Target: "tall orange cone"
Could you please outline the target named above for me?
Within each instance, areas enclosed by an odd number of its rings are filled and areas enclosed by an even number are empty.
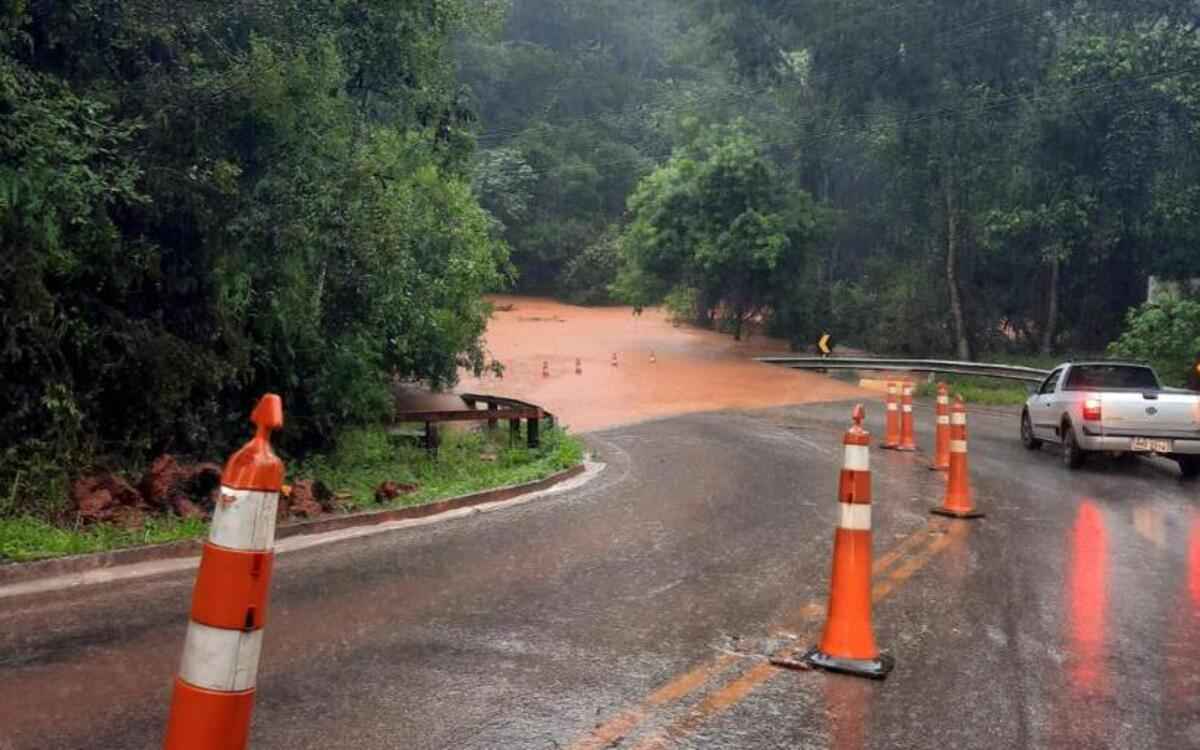
[[[915,443],[913,405],[913,386],[911,381],[904,381],[902,385],[901,410],[901,432],[900,443],[896,450],[908,452],[915,451],[917,447]]]
[[[900,443],[900,422],[898,396],[899,392],[898,383],[889,381],[887,385],[886,418],[886,424],[885,437],[881,447],[888,449],[896,449]]]
[[[870,446],[870,435],[861,427],[865,414],[860,404],[853,412],[854,424],[844,436],[844,462],[840,477],[839,496],[840,520],[835,534],[830,592],[826,622],[820,644],[805,654],[802,660],[812,666],[829,670],[880,679],[885,678],[894,666],[894,660],[877,649],[873,633],[871,582],[872,560]]]
[[[269,440],[270,432],[283,426],[282,402],[278,396],[269,393],[260,401],[251,418],[257,427],[255,437],[229,459],[222,474],[220,496],[212,519],[209,539],[204,545],[179,672],[175,682],[164,746],[165,750],[239,750],[246,748],[271,578],[277,505],[284,472],[283,463],[274,455]]]
[[[976,510],[973,503],[969,477],[966,418],[966,410],[962,397],[957,396],[951,412],[951,428],[950,455],[947,490],[942,506],[932,509],[933,513],[962,519],[983,517],[985,514]]]
[[[945,383],[939,383],[937,396],[936,417],[935,456],[930,469],[945,471],[949,469],[950,455],[950,436],[951,428],[948,389]]]
[[[575,375],[582,375],[582,364],[580,358],[576,358],[575,365]]]

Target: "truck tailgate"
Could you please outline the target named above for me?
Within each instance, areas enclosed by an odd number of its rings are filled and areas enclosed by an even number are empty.
[[[1200,396],[1188,394],[1161,392],[1105,392],[1099,395],[1102,405],[1101,423],[1104,434],[1155,437],[1180,437],[1191,436],[1200,437]]]

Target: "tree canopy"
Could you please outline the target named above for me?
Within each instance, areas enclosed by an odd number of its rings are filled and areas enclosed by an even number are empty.
[[[284,443],[296,449],[329,441],[336,429],[388,413],[392,377],[452,383],[460,365],[483,368],[484,292],[504,285],[508,256],[471,189],[474,114],[460,96],[450,48],[454,35],[494,29],[504,8],[464,0],[213,3],[91,0],[67,3],[17,0],[0,7],[0,354],[0,426],[7,438],[0,479],[8,489],[43,455],[58,465],[164,450],[204,451],[242,433],[247,410],[263,390],[282,393],[289,413]]]

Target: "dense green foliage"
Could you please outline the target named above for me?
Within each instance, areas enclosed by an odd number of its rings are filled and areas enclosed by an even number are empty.
[[[1126,330],[1110,347],[1109,352],[1115,356],[1148,362],[1154,366],[1160,377],[1168,386],[1183,387],[1195,382],[1191,369],[1200,354],[1200,301],[1168,296],[1129,311]]]
[[[675,120],[662,116],[664,97],[683,70],[668,57],[680,17],[678,3],[657,0],[647,3],[624,0],[515,0],[501,32],[491,39],[472,38],[460,44],[460,75],[471,91],[482,122],[476,179],[483,205],[493,214],[512,250],[522,291],[558,294],[578,302],[606,302],[606,288],[615,276],[615,246],[603,238],[617,234],[627,198],[637,182],[674,144],[667,132]]]
[[[713,0],[568,2],[564,0],[518,0],[498,40],[473,45],[463,74],[481,104],[484,145],[503,154],[482,163],[502,190],[483,191],[484,203],[502,220],[526,289],[570,295],[576,290],[564,269],[613,227],[639,221],[636,207],[620,210],[638,182],[692,140],[692,119],[707,127],[741,121],[774,166],[784,190],[809,193],[831,223],[829,236],[794,270],[789,301],[773,300],[766,311],[772,329],[808,346],[823,327],[874,351],[959,354],[1101,349],[1118,335],[1127,309],[1144,301],[1147,276],[1200,276],[1200,39],[1192,0],[910,0]],[[528,208],[518,218],[496,204],[514,194]]]
[[[787,188],[760,146],[737,125],[729,128],[716,127],[697,132],[688,146],[680,149],[670,161],[643,180],[629,200],[631,220],[622,240],[624,266],[615,285],[621,296],[639,305],[655,304],[671,293],[692,299],[692,319],[729,328],[739,340],[745,323],[789,305],[818,227],[818,216],[807,192]]]
[[[390,409],[391,378],[422,378],[439,385],[454,381],[459,366],[484,367],[479,339],[487,318],[482,293],[499,286],[507,272],[506,252],[470,188],[473,115],[461,98],[449,45],[456,34],[493,29],[504,7],[472,0],[325,0],[271,0],[253,3],[157,2],[153,0],[10,0],[0,6],[0,379],[1,485],[12,500],[34,480],[111,456],[133,461],[152,451],[221,452],[243,434],[248,407],[266,389],[283,394],[289,421],[282,444],[297,449],[327,442],[341,426],[376,420]]]

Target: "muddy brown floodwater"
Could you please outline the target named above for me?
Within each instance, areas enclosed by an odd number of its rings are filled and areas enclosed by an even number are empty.
[[[534,402],[550,410],[577,433],[685,413],[740,408],[753,408],[853,398],[867,393],[852,385],[820,375],[791,371],[753,361],[753,357],[789,351],[785,342],[757,336],[737,343],[730,336],[684,326],[675,327],[661,310],[648,310],[636,317],[629,307],[587,308],[539,298],[497,296],[492,299],[497,309],[486,333],[487,349],[506,369],[502,378],[464,374],[456,392],[500,395]],[[452,395],[423,396],[409,390],[401,409],[458,408],[462,403]],[[542,377],[543,362],[548,363],[549,377]],[[581,362],[582,374],[575,374],[576,358]],[[615,352],[618,366],[610,364]]]

